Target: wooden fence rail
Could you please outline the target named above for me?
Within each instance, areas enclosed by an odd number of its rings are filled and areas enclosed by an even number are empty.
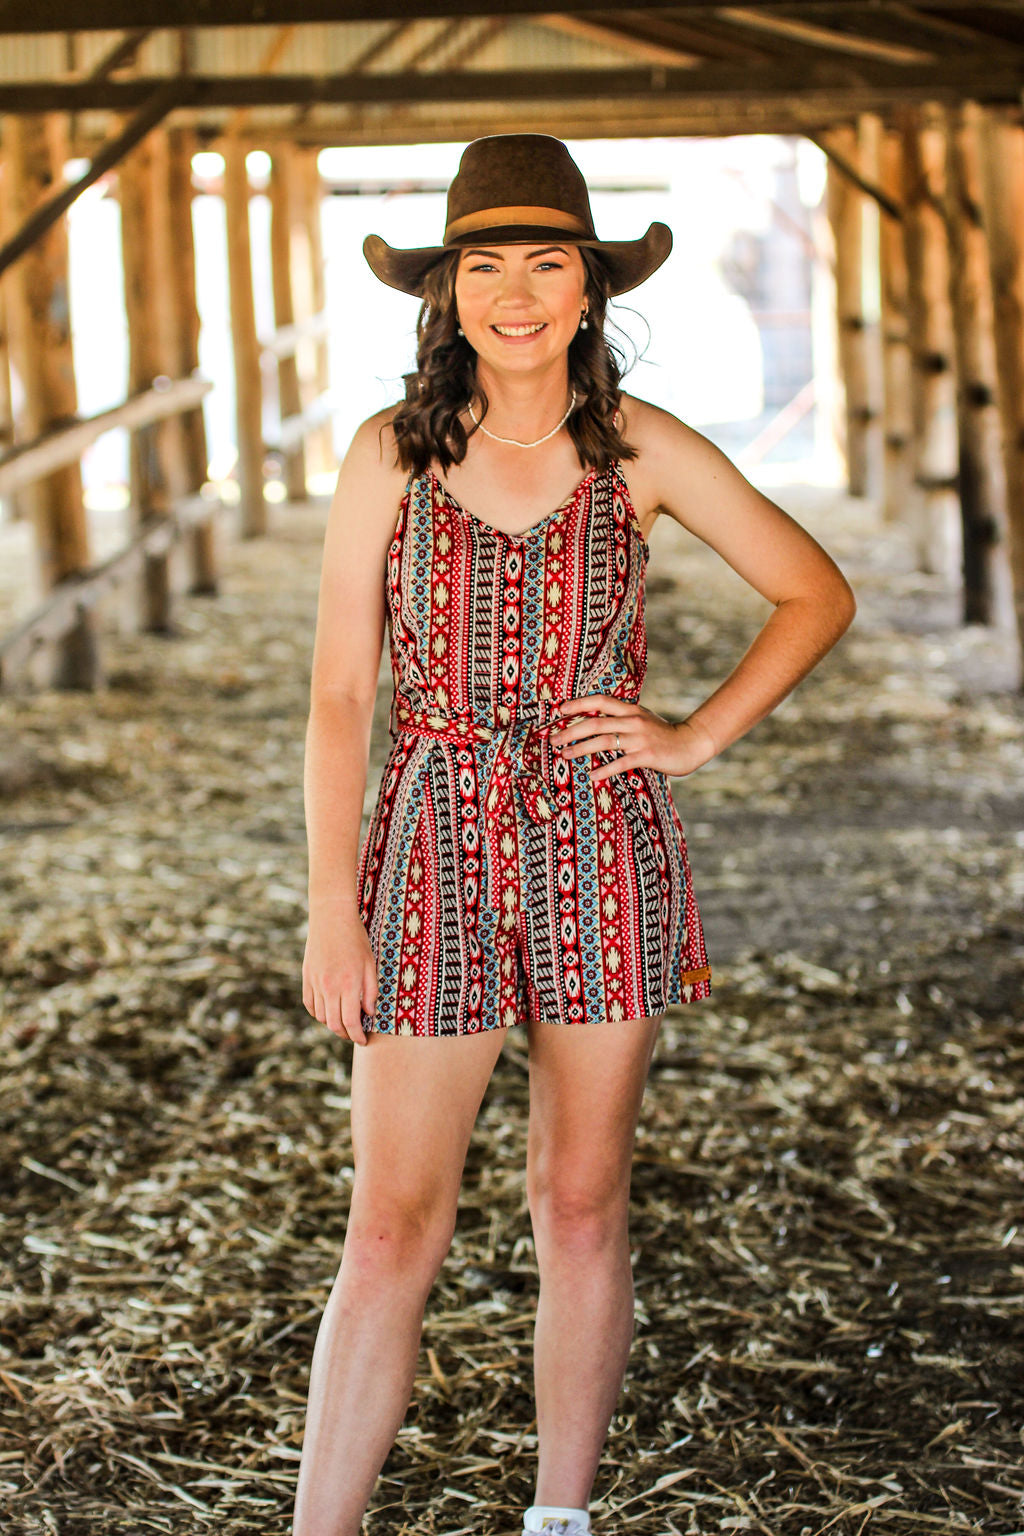
[[[215,593],[217,582],[213,521],[220,500],[195,494],[178,498],[166,508],[134,507],[135,530],[126,547],[107,559],[69,573],[55,583],[40,606],[0,640],[0,689],[26,679],[36,684],[93,689],[102,681],[98,616],[103,600],[130,581],[136,582],[135,616],[141,628],[167,631],[171,626],[172,586],[170,564],[172,547],[185,539],[189,558],[188,591]],[[12,450],[0,460],[0,495],[34,484],[79,459],[86,448],[106,433],[121,428],[136,433],[197,408],[212,386],[206,379],[195,377],[161,381],[111,409],[48,433],[34,442]]]

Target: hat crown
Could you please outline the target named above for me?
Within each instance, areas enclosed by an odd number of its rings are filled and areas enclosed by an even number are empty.
[[[576,226],[578,233],[595,239],[593,219],[585,180],[564,144],[554,136],[539,134],[488,135],[470,143],[463,153],[457,173],[448,192],[445,244],[462,223],[490,210],[547,210],[561,213],[567,222],[565,228]]]

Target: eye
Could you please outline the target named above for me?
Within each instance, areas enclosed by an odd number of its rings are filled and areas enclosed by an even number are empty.
[[[538,270],[545,268],[550,268],[554,270],[561,270],[564,264],[554,259],[546,259],[538,264]]]
[[[493,263],[481,262],[468,267],[471,272],[481,271],[496,271],[497,269]]]

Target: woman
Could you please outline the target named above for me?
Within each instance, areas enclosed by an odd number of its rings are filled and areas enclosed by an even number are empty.
[[[306,774],[311,916],[302,977],[306,1010],[355,1046],[350,1077],[355,1174],[342,1261],[316,1338],[294,1536],[354,1536],[411,1397],[426,1299],[452,1239],[463,1163],[476,1115],[508,1026],[528,1028],[530,1095],[526,1182],[540,1276],[534,1359],[539,1457],[536,1491],[523,1530],[565,1536],[589,1533],[588,1500],[624,1375],[634,1326],[627,1215],[632,1149],[646,1078],[664,1008],[708,995],[710,978],[684,841],[667,783],[704,765],[766,715],[837,641],[855,612],[849,585],[821,547],[705,439],[666,412],[625,394],[602,331],[607,298],[639,285],[670,253],[671,233],[655,223],[640,241],[599,241],[582,178],[564,145],[544,135],[503,135],[470,143],[450,190],[443,245],[404,252],[371,235],[363,249],[378,278],[425,299],[406,401],[364,422],[346,455],[328,520],[314,654]],[[646,664],[643,594],[650,528],[661,513],[714,547],[775,609],[728,679],[684,721],[670,722],[637,702]],[[358,850],[371,721],[386,620],[395,685],[391,747],[367,837]]]

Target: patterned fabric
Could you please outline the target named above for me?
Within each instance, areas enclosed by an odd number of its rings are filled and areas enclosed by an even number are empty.
[[[367,1029],[424,1036],[461,1035],[538,1020],[573,1024],[643,1018],[710,994],[710,974],[682,829],[664,772],[641,766],[593,785],[589,765],[616,760],[615,751],[560,758],[547,738],[565,720],[551,713],[556,701],[598,693],[637,700],[646,670],[644,583],[648,554],[619,464],[589,471],[566,502],[518,537],[496,529],[465,511],[432,472],[409,477],[387,563],[387,607],[394,689],[390,725],[393,741],[359,860],[359,906],[377,962],[378,1001]]]

